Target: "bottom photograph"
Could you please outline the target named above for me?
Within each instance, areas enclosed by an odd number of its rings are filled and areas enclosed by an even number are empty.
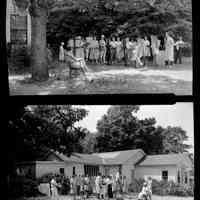
[[[9,200],[48,200],[52,199],[57,200],[87,200],[91,199],[96,200],[100,199],[113,200],[194,200],[194,132],[193,103],[177,103],[172,105],[29,105],[12,108],[9,114],[8,127],[12,138],[8,154],[8,168],[7,179]]]

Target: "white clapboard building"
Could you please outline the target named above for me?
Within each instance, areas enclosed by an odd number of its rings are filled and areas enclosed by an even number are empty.
[[[38,178],[45,174],[52,173],[60,173],[66,176],[79,175],[83,175],[96,176],[99,172],[104,175],[115,175],[118,171],[122,176],[126,176],[128,182],[130,183],[134,179],[146,178],[151,177],[157,180],[171,180],[178,183],[189,184],[194,180],[192,175],[193,169],[193,165],[192,161],[187,153],[178,154],[156,155],[151,156],[147,155],[140,149],[132,150],[100,153],[86,154],[81,154],[75,153],[69,157],[57,152],[50,151],[44,156],[36,161],[28,162],[22,162],[18,163],[18,168],[26,174],[28,173],[37,178]]]

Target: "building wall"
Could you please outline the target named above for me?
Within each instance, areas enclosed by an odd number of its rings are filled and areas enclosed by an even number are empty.
[[[34,177],[36,176],[35,163],[26,163],[28,164],[24,163],[20,163],[22,164],[18,164],[17,171],[18,175],[22,175],[25,176],[30,175],[28,176]]]
[[[31,44],[31,17],[29,13],[28,14],[28,10],[23,12],[19,10],[15,4],[14,0],[7,0],[7,4],[6,19],[6,43],[11,42],[11,34],[10,19],[10,15],[13,14],[17,14],[23,16],[27,15],[27,44],[29,48]]]
[[[141,178],[148,179],[146,178],[150,176],[154,179],[158,180],[158,181],[162,180],[162,171],[168,171],[168,180],[172,180],[176,182],[177,180],[177,167],[174,165],[170,165],[172,166],[136,166],[135,171],[135,178],[137,179]]]
[[[134,170],[134,165],[129,164],[126,164],[122,165],[122,176],[126,176],[126,181],[127,179],[128,184],[131,183],[133,176],[134,172],[135,168]]]
[[[102,167],[104,168],[103,173],[105,175],[116,175],[117,171],[118,173],[120,169],[120,166],[118,165],[106,165]]]
[[[36,167],[36,178],[40,177],[45,174],[50,173],[60,173],[60,168],[64,168],[65,177],[66,176],[72,176],[73,174],[73,167],[75,167],[75,171],[76,175],[80,175],[84,174],[84,165],[82,164],[73,163],[57,162],[52,161],[48,162],[43,161],[41,162],[37,162]]]

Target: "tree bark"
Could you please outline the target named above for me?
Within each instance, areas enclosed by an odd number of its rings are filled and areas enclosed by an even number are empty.
[[[32,30],[31,41],[32,39],[31,46],[31,61],[32,79],[33,79],[37,81],[44,81],[48,79],[49,77],[48,68],[46,44],[46,35],[47,15],[47,9],[38,6],[32,9],[34,9],[34,15],[32,12],[31,16]]]

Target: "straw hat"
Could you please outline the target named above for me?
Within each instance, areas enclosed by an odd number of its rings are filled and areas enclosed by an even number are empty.
[[[106,36],[102,35],[101,34],[101,38],[104,38]]]

